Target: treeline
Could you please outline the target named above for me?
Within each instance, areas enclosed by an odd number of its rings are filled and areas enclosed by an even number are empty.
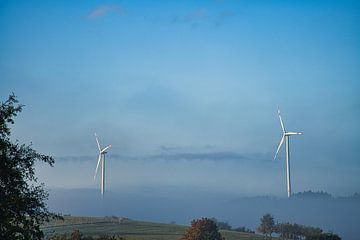
[[[296,197],[303,198],[316,198],[327,199],[331,199],[333,198],[332,194],[329,193],[324,191],[314,191],[308,190],[310,191],[299,192],[294,194],[293,197],[298,198]]]
[[[309,226],[300,225],[300,224],[286,222],[284,223],[275,223],[273,216],[269,214],[265,214],[260,220],[260,224],[257,228],[257,231],[265,236],[265,239],[271,239],[273,233],[277,234],[280,239],[293,240],[342,240],[337,234],[323,232],[322,229]]]
[[[315,191],[309,190],[307,191],[300,192],[293,194],[292,200],[293,199],[300,199],[298,198],[305,199],[313,199],[332,200],[340,200],[359,201],[360,199],[360,195],[359,193],[355,193],[351,195],[347,196],[334,196],[331,194],[327,192],[323,191]]]
[[[211,218],[212,221],[215,222],[218,228],[218,229],[223,230],[227,230],[241,232],[250,233],[254,233],[256,232],[243,226],[235,227],[235,228],[233,227],[227,222],[218,221],[216,218]]]
[[[274,228],[274,232],[278,234],[280,239],[285,239],[304,240],[302,239],[309,240],[341,240],[341,239],[338,235],[331,233],[324,233],[322,229],[309,226],[300,225],[295,223],[277,223]]]

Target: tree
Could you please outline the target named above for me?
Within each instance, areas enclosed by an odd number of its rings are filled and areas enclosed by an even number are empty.
[[[217,221],[217,225],[219,229],[224,230],[231,230],[232,228],[232,226],[227,222],[223,222],[219,221],[218,223]]]
[[[306,240],[341,240],[341,237],[336,234],[330,233],[320,233],[320,234],[308,236],[307,235]]]
[[[309,226],[305,226],[294,223],[290,223],[286,222],[288,223],[278,223],[275,225],[274,232],[278,234],[279,234],[279,239],[292,239],[297,240],[301,239],[310,240],[341,240],[341,239],[338,235],[331,233],[324,233],[322,229]]]
[[[261,219],[260,225],[258,226],[257,231],[265,235],[265,238],[266,240],[269,235],[271,240],[271,236],[275,229],[275,225],[273,216],[270,214],[265,214]]]
[[[202,219],[193,220],[191,223],[191,227],[187,230],[182,239],[183,240],[226,240],[221,235],[216,224],[213,220],[206,218],[200,218]]]
[[[71,240],[81,240],[82,238],[82,233],[77,229],[76,229],[72,232],[71,236]]]
[[[11,130],[9,125],[14,124],[14,118],[18,113],[22,111],[23,105],[19,105],[14,93],[6,101],[0,103],[0,239],[8,240],[23,240],[21,239],[33,240],[42,239],[43,233],[40,227],[42,223],[58,216],[48,211],[45,202],[48,196],[43,184],[37,184],[37,179],[35,176],[34,164],[38,161],[46,163],[53,167],[54,161],[52,157],[41,154],[37,152],[28,145],[20,144],[16,139],[15,143],[10,140]]]

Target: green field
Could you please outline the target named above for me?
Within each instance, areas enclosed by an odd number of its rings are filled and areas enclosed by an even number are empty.
[[[97,237],[104,234],[111,235],[122,236],[129,240],[173,240],[181,238],[187,227],[181,225],[147,222],[131,220],[126,218],[110,217],[78,217],[66,216],[63,221],[59,220],[55,220],[48,223],[42,227],[46,237],[56,234],[64,234],[69,235],[76,229],[80,230],[83,235]],[[228,240],[240,240],[263,239],[261,236],[253,234],[230,231],[221,231],[222,235]]]

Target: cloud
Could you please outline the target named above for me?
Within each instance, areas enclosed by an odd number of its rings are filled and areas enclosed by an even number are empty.
[[[98,153],[93,154],[95,155],[90,155],[72,156],[63,156],[55,157],[55,161],[56,160],[60,162],[68,162],[66,161],[72,162],[76,162],[93,161],[97,161],[98,155]],[[139,158],[132,156],[123,155],[117,154],[109,154],[109,157],[112,158],[122,160],[134,160],[139,159]]]
[[[97,157],[91,156],[64,156],[62,157],[55,157],[55,160],[62,161],[60,162],[67,161],[72,161],[70,162],[77,161],[85,161],[92,160]]]
[[[183,149],[182,147],[176,146],[169,146],[161,145],[159,148],[160,151],[167,152],[178,151]]]
[[[158,154],[154,154],[138,156],[134,156],[118,154],[109,154],[109,157],[113,159],[124,160],[161,160],[178,161],[176,160],[195,161],[227,161],[250,160],[269,160],[268,156],[265,156],[261,154],[242,155],[236,152],[228,151],[221,151],[187,152],[183,151],[183,148],[179,147],[167,147],[161,146],[161,149],[164,150],[164,153]],[[91,156],[74,156],[56,157],[56,160],[63,161],[95,161],[97,157],[96,153],[95,155]]]
[[[245,160],[253,157],[247,157],[235,152],[179,152],[173,153],[170,151],[177,150],[181,150],[181,148],[174,148],[168,149],[167,147],[167,152],[159,154],[146,155],[140,156],[132,156],[117,154],[109,154],[109,157],[113,159],[124,160],[164,160],[175,161],[179,160],[194,161],[200,160],[201,161],[206,161],[241,160]],[[89,160],[93,161],[97,158],[97,154],[92,156],[74,156],[56,157],[56,160],[63,161],[89,161]]]
[[[125,11],[123,7],[119,5],[99,5],[101,6],[97,6],[96,8],[92,10],[88,13],[87,17],[91,19],[97,18],[105,16],[109,13],[112,12],[117,14],[121,16],[125,14]]]
[[[196,25],[201,22],[205,22],[206,21],[210,23],[215,23],[216,26],[222,25],[226,20],[231,18],[237,15],[238,14],[234,11],[230,10],[226,10],[218,12],[210,12],[206,9],[204,8],[200,8],[196,10],[189,13],[185,15],[174,17],[173,20],[174,23],[191,23],[192,25]]]
[[[156,159],[175,160],[186,160],[190,161],[195,160],[206,160],[211,161],[232,160],[242,160],[247,159],[246,157],[237,153],[233,152],[205,152],[203,153],[179,153],[171,154],[153,155],[149,157],[152,158]]]

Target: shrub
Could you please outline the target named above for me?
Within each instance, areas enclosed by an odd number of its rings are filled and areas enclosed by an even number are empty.
[[[193,220],[191,223],[191,227],[187,229],[187,230],[182,239],[183,240],[225,240],[221,235],[216,224],[213,220],[206,218],[200,218],[202,219]]]

